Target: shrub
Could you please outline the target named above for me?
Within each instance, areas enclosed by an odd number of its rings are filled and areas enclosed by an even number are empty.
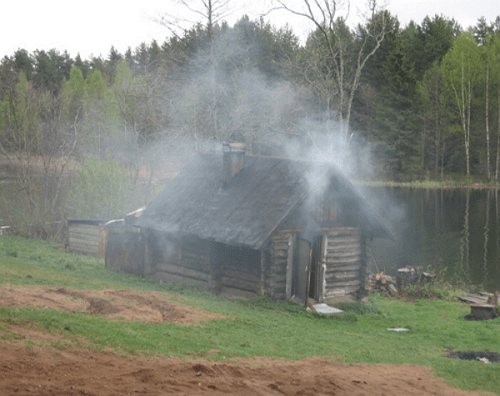
[[[89,218],[109,219],[123,216],[127,212],[140,206],[137,190],[135,184],[131,175],[127,168],[115,161],[101,160],[91,157],[87,157],[81,165],[76,168],[76,180],[71,190],[69,205],[69,209],[71,216]]]

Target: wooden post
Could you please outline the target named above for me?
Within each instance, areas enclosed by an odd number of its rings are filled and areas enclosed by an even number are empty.
[[[221,262],[220,263],[221,258],[216,255],[216,247],[215,243],[210,243],[208,249],[209,272],[208,287],[214,294],[218,294],[222,291],[221,272],[220,268]]]
[[[260,293],[263,297],[265,294],[265,253],[263,248],[260,252]]]
[[[286,273],[286,298],[287,300],[291,299],[292,295],[293,270],[294,249],[295,247],[295,234],[290,234],[288,240],[287,260]]]
[[[318,292],[318,301],[323,303],[325,294],[326,284],[326,276],[325,278],[326,270],[327,251],[328,243],[328,237],[326,232],[322,235],[321,246],[321,254],[319,262],[320,264],[319,268],[320,272],[320,288]]]
[[[150,245],[150,238],[152,237],[151,233],[145,230],[142,230],[143,237],[144,241],[144,262],[142,274],[145,277],[153,275],[153,260],[152,253]]]

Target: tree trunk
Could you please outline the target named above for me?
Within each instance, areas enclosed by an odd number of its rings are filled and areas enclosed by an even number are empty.
[[[500,88],[498,88],[497,93],[497,101],[498,107],[497,111],[498,115],[497,130],[497,143],[496,154],[495,175],[495,181],[498,181],[499,175],[500,155]]]
[[[491,181],[490,166],[490,141],[489,118],[489,74],[490,72],[489,63],[487,63],[486,68],[485,96],[485,122],[486,144],[486,171],[487,179]]]

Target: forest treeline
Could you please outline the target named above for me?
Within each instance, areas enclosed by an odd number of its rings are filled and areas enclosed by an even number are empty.
[[[118,161],[132,168],[138,176],[141,161],[150,159],[155,147],[162,147],[162,155],[175,154],[179,144],[202,150],[208,143],[225,140],[237,133],[243,136],[254,152],[273,153],[285,142],[327,150],[334,156],[339,137],[354,159],[369,146],[372,161],[379,177],[398,180],[473,176],[485,180],[498,181],[500,168],[500,17],[478,20],[476,25],[464,28],[445,16],[428,16],[420,23],[412,22],[404,26],[386,10],[373,12],[362,24],[352,28],[342,17],[317,21],[316,27],[303,44],[290,28],[277,28],[262,20],[251,20],[245,15],[232,26],[223,21],[200,23],[159,43],[154,41],[122,53],[112,48],[107,56],[86,59],[56,50],[28,52],[22,48],[0,61],[0,147],[3,155],[19,162],[41,161],[41,167],[51,172],[63,174],[71,162],[92,158],[87,168],[81,168],[80,181],[95,175],[98,169],[114,169],[110,164]],[[45,204],[31,196],[32,207],[44,213],[56,211],[64,195],[53,196],[62,183],[56,178],[47,183],[48,197]],[[107,177],[114,181],[120,170],[114,170]],[[108,187],[114,191],[122,191],[115,185]]]

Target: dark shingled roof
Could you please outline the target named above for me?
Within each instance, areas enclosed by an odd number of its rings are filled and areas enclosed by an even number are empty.
[[[246,156],[244,168],[223,187],[222,155],[206,154],[197,154],[187,165],[176,178],[168,182],[167,186],[147,208],[137,222],[137,226],[184,235],[190,235],[227,244],[259,249],[293,209],[307,196],[310,187],[306,179],[309,172],[314,168],[318,173],[318,164],[272,157]],[[336,183],[342,186],[343,194],[351,195],[354,200],[361,200],[347,180],[335,172]],[[368,212],[364,222],[375,232],[387,234],[387,229],[374,217]],[[324,172],[330,172],[329,167],[324,164]]]

